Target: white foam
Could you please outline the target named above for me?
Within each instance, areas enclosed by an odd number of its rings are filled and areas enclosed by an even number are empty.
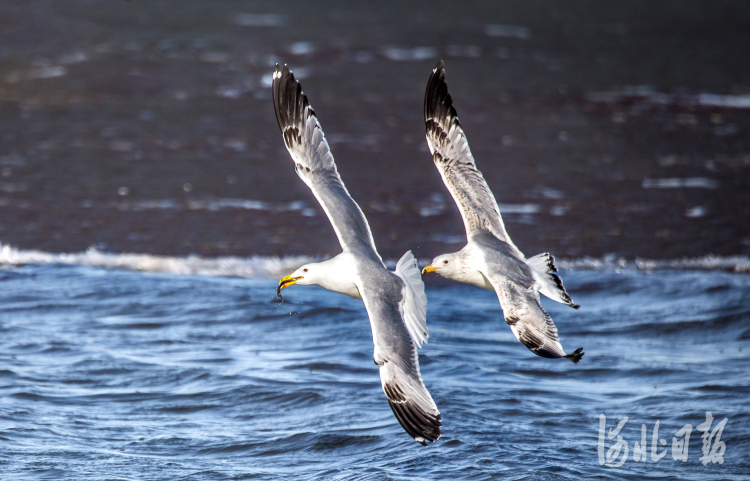
[[[215,95],[219,97],[232,99],[236,99],[240,97],[245,93],[248,92],[248,89],[240,87],[222,85],[218,87],[215,91]]]
[[[444,214],[446,207],[446,203],[445,198],[442,194],[434,192],[428,198],[422,201],[418,207],[419,216],[427,217]]]
[[[85,62],[90,59],[87,53],[82,51],[77,51],[66,54],[59,57],[59,62],[62,64],[76,64],[80,63]]]
[[[697,103],[703,106],[708,106],[729,108],[746,109],[750,108],[750,95],[720,95],[704,93],[698,95]]]
[[[0,158],[0,165],[16,166],[20,167],[27,166],[26,158],[16,155],[6,155],[1,157]]]
[[[286,203],[274,203],[255,200],[224,198],[226,199],[206,200],[191,200],[180,202],[169,199],[159,200],[121,201],[116,204],[117,208],[122,211],[167,210],[175,209],[188,210],[202,210],[215,211],[229,209],[236,209],[270,211],[276,212],[289,211],[300,211],[305,215],[314,215],[315,209],[309,207],[305,201],[294,201]],[[311,210],[314,214],[309,214]]]
[[[655,105],[679,105],[685,107],[695,106],[725,108],[730,109],[750,109],[750,95],[724,95],[708,93],[690,94],[669,94],[657,92],[652,86],[627,86],[620,90],[590,92],[586,94],[586,99],[592,102],[612,104],[634,99],[641,99]]]
[[[526,40],[530,38],[530,31],[527,27],[511,25],[495,24],[489,24],[485,26],[485,33],[489,36],[493,37],[516,38]]]
[[[438,242],[446,244],[465,244],[467,241],[466,236],[462,235],[435,234],[429,236],[429,240],[434,242]]]
[[[285,15],[273,14],[256,14],[240,13],[235,15],[234,20],[235,24],[246,27],[278,27],[286,25],[288,20]]]
[[[541,211],[541,207],[536,204],[498,204],[501,214],[535,214]]]
[[[706,208],[702,206],[697,206],[687,210],[685,213],[685,216],[691,218],[697,218],[704,217],[706,214]]]
[[[46,67],[42,67],[38,69],[31,71],[27,74],[27,78],[32,79],[44,79],[60,77],[67,75],[67,69],[63,66],[50,66]]]
[[[258,278],[275,278],[292,272],[302,265],[315,260],[308,256],[290,256],[281,258],[273,256],[231,257],[208,258],[199,256],[176,257],[129,253],[107,253],[91,248],[79,253],[55,253],[33,250],[22,250],[0,243],[0,266],[16,266],[30,264],[60,264],[77,265],[108,269],[117,269],[187,275],[204,275]]]
[[[656,188],[695,188],[716,189],[719,185],[718,181],[712,179],[700,177],[694,178],[675,178],[653,179],[644,179],[642,185],[643,189]]]
[[[294,43],[289,46],[289,52],[293,55],[303,56],[312,54],[315,50],[314,43],[307,41],[300,41]]]
[[[659,260],[638,258],[630,260],[612,255],[608,255],[601,258],[586,257],[576,259],[556,258],[555,263],[557,267],[562,269],[583,270],[614,271],[632,270],[643,271],[668,270],[692,270],[721,271],[750,274],[750,256],[745,255],[731,256],[718,256],[710,255],[694,258],[673,259]]]
[[[284,257],[266,256],[237,257],[233,256],[211,258],[194,255],[183,257],[165,256],[131,253],[111,253],[99,251],[93,247],[78,253],[53,253],[35,250],[24,250],[0,243],[0,267],[9,266],[56,264],[77,265],[106,269],[114,269],[185,275],[204,275],[251,278],[267,278],[274,279],[292,272],[302,265],[319,259],[301,255]],[[560,269],[614,272],[627,271],[690,270],[721,271],[750,274],[750,256],[745,255],[731,256],[707,256],[692,258],[657,260],[640,258],[627,259],[613,255],[600,257],[564,258],[556,257],[555,264]],[[453,244],[464,244],[466,240],[465,236],[434,235],[428,240]],[[387,259],[385,264],[391,267],[395,266],[395,260]],[[428,265],[432,259],[420,259],[420,265]]]
[[[388,59],[394,61],[413,61],[428,60],[437,58],[437,49],[430,47],[399,48],[395,47],[389,47],[382,50],[383,55]]]
[[[55,78],[65,76],[68,72],[65,66],[60,65],[56,66],[43,66],[35,68],[25,72],[15,71],[8,73],[5,77],[5,81],[8,83],[16,83],[24,80],[45,79]]]
[[[268,88],[272,87],[274,75],[278,75],[277,78],[280,78],[282,72],[278,72],[278,74],[274,73],[275,74],[266,74],[262,76],[261,81],[261,86],[264,88]]]

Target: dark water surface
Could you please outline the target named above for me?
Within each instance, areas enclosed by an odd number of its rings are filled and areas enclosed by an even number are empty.
[[[437,59],[445,59],[450,90],[476,160],[498,200],[511,236],[525,253],[549,251],[567,257],[612,255],[663,259],[750,254],[750,62],[750,2],[706,0],[608,2],[572,0],[402,2],[200,1],[3,0],[0,4],[0,241],[18,248],[78,253],[94,245],[101,250],[184,256],[337,254],[333,230],[307,188],[296,176],[275,122],[269,86],[274,63],[288,63],[302,82],[328,138],[344,182],[369,219],[380,253],[392,259],[413,248],[420,259],[461,247],[464,227],[428,153],[421,110],[426,82]]]
[[[423,376],[444,418],[443,438],[424,449],[402,431],[387,405],[372,357],[371,335],[363,303],[312,286],[286,289],[284,303],[274,303],[274,280],[146,273],[54,264],[6,267],[0,270],[0,478],[61,480],[398,479],[707,479],[748,479],[750,440],[750,276],[720,272],[670,271],[565,271],[564,278],[572,297],[583,306],[579,312],[551,302],[544,303],[557,322],[565,349],[583,346],[587,353],[579,365],[535,357],[516,341],[503,321],[495,294],[468,286],[428,281],[430,341],[419,353]],[[620,433],[631,449],[626,463],[617,469],[599,465],[597,452],[600,413],[607,416],[607,434],[627,415],[629,420]],[[702,441],[697,426],[705,420],[707,410],[715,417],[714,425],[728,417],[720,440],[727,445],[722,464],[700,464]],[[645,423],[650,454],[652,429],[658,420],[667,455],[658,462],[635,463],[631,455]],[[672,460],[672,437],[685,423],[693,426],[687,462]],[[606,450],[615,442],[606,438]]]

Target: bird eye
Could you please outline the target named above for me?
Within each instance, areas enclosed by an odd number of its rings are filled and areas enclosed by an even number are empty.
[[[445,265],[447,265],[449,261],[448,260],[444,260],[443,263]]]
[[[308,270],[309,269],[305,268],[304,267],[303,272],[308,272]]]

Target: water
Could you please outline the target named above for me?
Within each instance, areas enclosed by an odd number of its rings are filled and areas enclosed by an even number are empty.
[[[427,279],[429,342],[419,353],[423,377],[444,417],[443,437],[426,449],[409,439],[392,415],[381,389],[366,313],[361,302],[314,287],[294,286],[284,291],[284,303],[275,301],[275,279],[142,272],[50,263],[4,267],[0,278],[0,479],[154,480],[177,479],[575,479],[586,478],[653,479],[746,479],[750,474],[750,412],[747,401],[750,390],[750,276],[717,271],[665,270],[653,272],[611,269],[563,271],[566,287],[582,308],[578,311],[547,301],[567,350],[583,346],[587,353],[579,365],[535,357],[515,340],[503,321],[495,294],[472,287]],[[598,464],[599,414],[607,416],[607,432],[626,416],[630,417],[621,434],[631,449],[626,463],[617,469]],[[695,427],[704,421],[708,410],[719,421],[728,417],[721,439],[726,445],[723,464],[701,465],[701,436]],[[668,455],[658,462],[634,463],[631,453],[645,423],[650,451],[652,429],[658,419]],[[687,463],[672,460],[671,439],[685,423],[693,425]]]
[[[126,2],[7,0],[0,2],[0,369],[0,479],[202,480],[223,479],[742,479],[749,479],[750,309],[750,63],[749,2],[613,2],[562,1],[409,3],[388,1],[344,6],[339,2]],[[536,358],[512,337],[493,293],[428,277],[430,342],[420,352],[421,372],[444,418],[444,436],[425,449],[406,436],[388,408],[372,358],[371,335],[362,303],[316,288],[290,287],[282,304],[274,300],[276,280],[303,263],[339,253],[335,235],[317,201],[295,174],[276,125],[269,84],[274,63],[290,64],[316,109],[345,184],[369,220],[380,254],[396,260],[409,248],[423,261],[461,247],[466,237],[459,213],[435,169],[424,139],[422,104],[427,77],[439,58],[445,59],[450,90],[473,153],[499,204],[510,236],[527,255],[552,251],[580,312],[547,302],[568,351],[582,345],[587,353],[580,365]],[[726,422],[724,463],[703,466],[700,431],[707,412]],[[604,458],[617,438],[612,429],[627,416],[621,435],[628,444],[628,461],[618,468],[599,464],[599,415],[606,415]],[[645,423],[649,450],[656,421],[666,457],[656,462],[635,462],[632,455]],[[687,423],[693,426],[687,463],[672,460],[672,436]]]

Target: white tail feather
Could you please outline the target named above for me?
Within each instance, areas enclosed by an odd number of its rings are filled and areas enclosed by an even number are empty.
[[[423,343],[427,341],[429,334],[426,321],[426,306],[427,300],[424,289],[424,285],[418,265],[417,261],[411,251],[407,251],[398,262],[396,266],[395,273],[405,282],[404,298],[402,306],[402,314],[407,328],[413,340],[418,347],[421,347]]]

